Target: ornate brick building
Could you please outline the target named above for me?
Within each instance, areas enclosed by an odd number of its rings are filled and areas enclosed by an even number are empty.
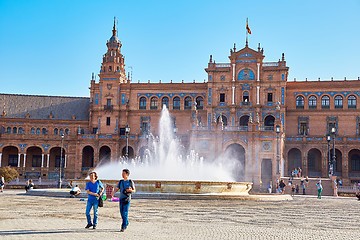
[[[114,25],[113,34],[107,43],[107,51],[103,57],[98,82],[92,77],[89,98],[0,94],[0,102],[5,104],[1,119],[0,154],[1,167],[9,165],[17,169],[22,178],[58,178],[60,164],[61,146],[63,146],[64,175],[68,178],[85,177],[89,170],[101,162],[116,161],[127,153],[131,158],[143,155],[148,146],[148,138],[159,134],[159,122],[162,106],[166,105],[172,117],[177,137],[186,148],[195,150],[209,161],[215,161],[224,156],[230,157],[239,163],[232,173],[238,181],[252,181],[256,186],[267,182],[279,175],[287,175],[294,167],[301,167],[307,175],[316,177],[328,175],[328,145],[326,135],[332,127],[336,127],[336,161],[335,174],[346,182],[360,180],[360,163],[359,108],[357,104],[360,93],[360,81],[287,82],[288,70],[284,55],[277,62],[264,62],[264,53],[260,46],[255,50],[249,48],[247,42],[244,48],[237,50],[235,46],[231,49],[228,63],[216,63],[211,56],[207,68],[208,80],[202,83],[134,83],[126,76],[124,58],[121,52],[122,43],[117,38]],[[124,133],[126,124],[132,129],[129,134]]]

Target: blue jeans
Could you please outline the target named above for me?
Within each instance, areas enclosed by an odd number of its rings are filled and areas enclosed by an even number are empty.
[[[88,200],[87,203],[86,211],[87,223],[89,224],[93,224],[95,226],[97,225],[98,215],[98,199],[94,199],[96,200]],[[92,206],[93,208],[94,214],[93,223],[91,222],[91,218],[90,213]]]
[[[120,200],[120,213],[123,220],[121,229],[122,228],[126,229],[126,228],[128,225],[129,224],[128,219],[128,213],[130,205],[131,200],[128,204],[122,204]]]

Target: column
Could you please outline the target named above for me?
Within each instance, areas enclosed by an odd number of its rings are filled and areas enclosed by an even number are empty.
[[[2,153],[0,153],[0,166],[1,168],[2,158]]]
[[[44,166],[44,154],[42,154],[41,167],[42,169]]]
[[[47,154],[47,168],[49,168],[50,154]]]
[[[259,103],[260,99],[260,86],[257,86],[257,104],[261,104]]]
[[[232,89],[232,104],[234,105],[235,104],[234,100],[235,96],[235,86],[233,86]]]
[[[232,81],[235,81],[235,64],[233,64],[233,77]]]
[[[67,168],[67,155],[65,155],[64,164],[64,168]]]
[[[257,63],[257,81],[260,81],[259,76],[260,78],[260,63]]]
[[[18,157],[18,166],[16,167],[20,167],[21,155],[19,152]]]
[[[26,163],[26,152],[24,155],[24,162],[23,166],[25,169]]]

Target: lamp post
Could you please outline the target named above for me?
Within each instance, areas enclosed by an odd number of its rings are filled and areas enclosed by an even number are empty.
[[[63,147],[63,143],[64,135],[62,132],[61,137],[61,144],[60,155],[60,159],[59,174],[59,180],[58,185],[61,190],[62,180],[62,159]]]
[[[328,149],[328,163],[329,173],[329,177],[333,176],[332,175],[332,169],[330,155],[330,146],[331,138],[330,134],[327,134],[326,137]]]
[[[279,142],[280,126],[278,125],[276,125],[277,143],[277,173],[279,176],[280,172],[280,163],[279,148]]]
[[[333,173],[334,169],[334,164],[336,163],[335,148],[335,142],[336,132],[336,128],[334,127],[331,128],[331,132],[333,139],[333,154],[331,163],[332,171]]]
[[[130,129],[129,125],[126,125],[125,129],[126,137],[126,155],[125,153],[126,157],[126,160],[128,160],[128,139],[129,137]]]

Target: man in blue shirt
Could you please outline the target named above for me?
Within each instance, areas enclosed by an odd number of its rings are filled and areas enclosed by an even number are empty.
[[[121,232],[124,232],[128,225],[129,224],[128,219],[128,213],[130,205],[131,198],[131,194],[136,192],[135,186],[132,180],[129,179],[129,177],[130,171],[127,169],[123,169],[122,174],[123,180],[120,180],[117,186],[112,195],[114,195],[119,189],[120,191],[120,202],[119,200],[120,208],[120,213],[123,220],[121,230]]]
[[[90,180],[86,185],[85,190],[87,191],[88,195],[87,207],[86,208],[87,226],[84,228],[90,228],[92,225],[94,230],[96,228],[98,216],[98,206],[99,198],[101,195],[104,189],[103,185],[98,179],[97,173],[93,171],[90,175]],[[91,218],[90,213],[92,206],[93,208],[94,214],[93,223],[91,222]]]

